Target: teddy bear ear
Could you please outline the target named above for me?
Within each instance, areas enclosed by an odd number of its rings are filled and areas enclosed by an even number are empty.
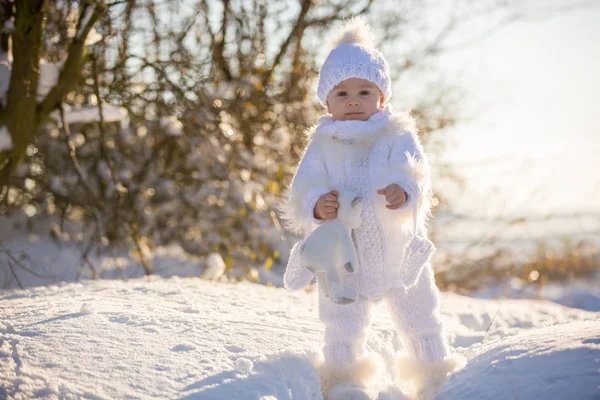
[[[357,204],[362,203],[363,199],[362,197],[357,197],[355,198],[354,198],[351,204],[351,207],[354,208]]]

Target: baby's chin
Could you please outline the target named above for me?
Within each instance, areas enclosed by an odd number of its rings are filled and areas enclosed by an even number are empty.
[[[374,113],[362,113],[360,114],[354,114],[346,115],[344,114],[334,119],[341,120],[346,120],[350,121],[352,120],[361,121],[365,121],[371,117]]]

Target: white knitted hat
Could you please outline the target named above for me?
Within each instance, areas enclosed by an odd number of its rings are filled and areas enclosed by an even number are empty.
[[[391,97],[391,81],[387,64],[381,52],[377,50],[368,25],[361,17],[355,17],[344,24],[333,40],[333,48],[321,68],[317,91],[317,95],[322,105],[326,106],[328,93],[339,83],[350,78],[361,78],[376,84],[383,94],[386,103]]]

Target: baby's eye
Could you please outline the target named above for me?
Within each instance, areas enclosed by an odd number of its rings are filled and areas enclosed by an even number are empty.
[[[337,93],[338,94],[336,95],[341,97],[346,95],[347,93],[345,91],[341,91]]]
[[[360,92],[360,95],[369,95],[370,93],[370,91],[366,90],[364,90]]]

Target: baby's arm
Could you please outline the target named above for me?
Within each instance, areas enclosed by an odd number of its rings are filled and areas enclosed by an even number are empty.
[[[295,232],[306,231],[313,224],[318,224],[324,221],[315,218],[314,211],[315,205],[321,196],[329,192],[329,187],[327,175],[324,162],[314,145],[310,142],[301,160],[292,182],[286,202],[282,205],[283,217],[287,222],[288,227]]]
[[[416,134],[409,132],[394,137],[392,147],[389,155],[388,166],[388,173],[384,178],[383,183],[379,188],[384,190],[391,185],[395,184],[399,185],[406,194],[406,202],[397,210],[405,210],[412,206],[414,201],[418,202],[417,204],[420,211],[425,212],[429,212],[430,180],[429,166],[422,147]]]
[[[385,199],[388,204],[386,207],[391,210],[395,210],[404,206],[408,199],[408,195],[397,183],[393,183],[382,189],[378,189],[377,193],[385,196]]]
[[[286,201],[281,205],[282,216],[288,228],[297,233],[306,233],[311,231],[311,225],[324,222],[315,218],[314,208],[320,196],[329,192],[327,175],[324,163],[315,148],[309,144],[301,160],[293,180]],[[302,248],[305,241],[300,241],[293,247],[289,258],[284,277],[284,286],[291,290],[298,290],[308,285],[314,277],[313,272],[304,267],[302,260]]]
[[[337,196],[340,192],[333,190],[329,192],[320,196],[317,202],[314,207],[314,217],[319,220],[333,219],[337,218],[337,209],[339,208],[339,204],[337,201]]]

